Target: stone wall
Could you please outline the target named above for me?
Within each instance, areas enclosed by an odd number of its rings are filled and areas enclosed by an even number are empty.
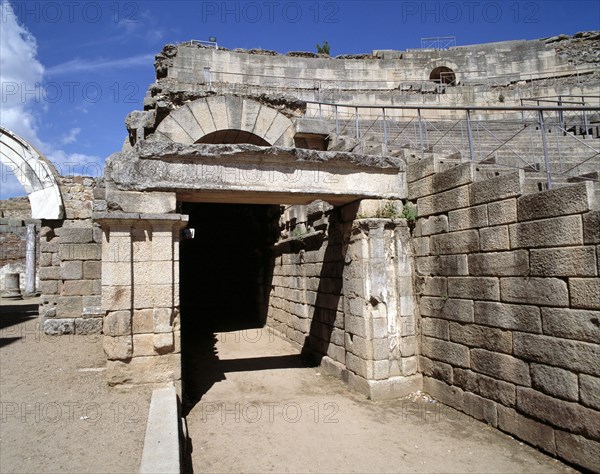
[[[395,398],[421,388],[421,377],[417,372],[417,354],[412,255],[406,219],[400,219],[402,204],[398,201],[365,201],[337,208],[319,202],[306,206],[293,206],[284,213],[282,239],[275,246],[275,260],[268,323],[307,353],[316,355],[325,371],[348,382],[349,386],[373,399]]]
[[[49,334],[99,334],[102,328],[101,297],[101,232],[99,226],[91,220],[95,195],[102,190],[101,185],[91,178],[79,176],[60,178],[60,186],[65,208],[65,219],[58,221],[44,221],[40,233],[40,251],[39,272],[41,296],[40,309],[44,331]]]
[[[442,163],[429,159],[408,166],[409,196],[417,202],[419,217],[415,230],[416,265],[420,283],[421,343],[420,369],[424,377],[424,389],[440,401],[484,421],[549,453],[594,471],[600,455],[600,280],[598,276],[600,256],[600,215],[592,183],[583,183],[535,194],[523,195],[523,172],[507,174],[479,182],[472,165],[462,165],[442,171]]]
[[[4,288],[4,279],[6,274],[11,273],[20,273],[20,285],[21,289],[25,289],[25,266],[26,256],[27,226],[31,224],[36,225],[36,232],[40,227],[41,220],[24,218],[30,210],[28,206],[21,206],[17,209],[13,209],[10,205],[11,209],[7,214],[13,217],[0,217],[0,290]],[[39,245],[36,249],[38,262],[39,260]]]

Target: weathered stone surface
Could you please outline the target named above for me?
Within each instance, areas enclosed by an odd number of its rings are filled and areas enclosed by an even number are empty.
[[[167,193],[154,191],[150,193],[147,192],[123,191],[110,190],[107,194],[106,199],[108,204],[111,209],[118,209],[123,212],[134,213],[153,213],[157,214],[166,213],[171,213],[175,212],[176,204],[176,198],[175,193]]]
[[[596,256],[596,249],[592,246],[586,247],[577,247],[542,249],[531,249],[531,276],[577,276],[581,277],[597,275]]]
[[[504,303],[476,301],[474,305],[474,320],[476,323],[499,328],[541,334],[542,328],[540,313],[540,309],[534,306],[506,304]]]
[[[436,318],[465,322],[473,322],[473,301],[469,300],[432,297],[421,297],[420,306],[421,315]]]
[[[59,256],[62,261],[71,260],[101,260],[101,245],[96,243],[79,244],[75,243],[69,244],[65,244],[61,243],[59,246]]]
[[[482,397],[496,401],[505,406],[513,407],[516,402],[516,389],[514,384],[506,382],[475,372],[458,368],[453,369],[454,384],[460,386],[463,390],[481,395]]]
[[[59,335],[74,334],[75,328],[74,319],[46,319],[43,324],[43,330],[45,334],[52,335]]]
[[[132,320],[132,330],[133,334],[154,333],[153,309],[142,309],[140,310],[134,310]]]
[[[423,280],[423,284],[421,288],[421,294],[427,296],[436,296],[443,297],[447,296],[447,282],[446,278],[436,277],[425,277]]]
[[[583,224],[584,240],[584,244],[600,244],[600,211],[595,211],[586,213],[582,216]]]
[[[79,296],[88,295],[92,294],[92,280],[70,280],[63,282],[61,293],[64,296]]]
[[[463,392],[459,387],[451,386],[443,382],[430,377],[423,377],[423,390],[428,393],[434,398],[447,405],[462,411],[464,408]]]
[[[493,426],[497,426],[498,422],[497,409],[497,403],[474,394],[465,391],[464,396],[464,412],[477,419],[485,422]]]
[[[484,227],[488,226],[488,213],[486,205],[481,205],[448,212],[449,228],[451,232],[468,229]]]
[[[571,401],[578,401],[578,383],[576,374],[565,370],[554,367],[532,363],[531,370],[532,386],[538,390],[555,397]]]
[[[492,202],[487,205],[488,211],[489,225],[494,226],[504,224],[508,224],[517,222],[517,199],[514,198],[501,201]]]
[[[441,213],[457,209],[469,207],[469,191],[468,186],[463,186],[451,190],[418,199],[417,202],[418,215],[423,217]]]
[[[61,279],[60,271],[60,267],[56,266],[51,266],[53,267],[44,267],[40,268],[39,273],[40,280],[57,280]]]
[[[453,369],[451,365],[421,356],[419,358],[419,369],[424,376],[434,378],[445,382],[448,384],[452,385],[453,381],[452,373]]]
[[[600,310],[600,278],[589,278],[585,279],[573,278],[569,278],[569,288],[571,300],[571,306],[575,308],[579,308]]]
[[[581,218],[578,214],[573,216],[559,217],[509,225],[510,240],[512,249],[521,248],[552,247],[575,245],[581,245],[583,242],[582,225]]]
[[[496,352],[501,352],[510,354],[512,351],[512,333],[508,331],[471,324],[462,324],[451,322],[449,325],[449,333],[451,341],[471,347],[481,348]]]
[[[434,216],[427,218],[423,218],[419,220],[421,232],[421,236],[427,236],[431,235],[444,233],[448,232],[448,217],[444,215],[439,216]]]
[[[103,347],[106,355],[109,360],[122,360],[131,359],[133,352],[133,347],[132,336],[120,336],[112,337],[105,335],[103,338]]]
[[[423,337],[421,342],[422,354],[426,357],[448,363],[454,366],[463,367],[470,367],[470,356],[468,347],[458,344],[428,337]]]
[[[581,436],[576,435],[559,430],[556,430],[556,436],[557,454],[564,459],[577,465],[586,468],[593,472],[598,469],[598,461],[600,458],[600,442],[587,439]]]
[[[56,235],[60,236],[60,244],[73,243],[89,243],[93,242],[92,229],[91,227],[61,227],[56,230]]]
[[[411,183],[425,177],[430,176],[437,172],[439,168],[439,164],[434,157],[429,157],[410,164],[408,165],[407,170],[407,181]]]
[[[473,349],[471,352],[471,366],[473,370],[487,375],[496,378],[519,385],[530,386],[531,382],[529,371],[529,366],[521,360],[513,357],[509,355],[492,352],[482,349]]]
[[[508,250],[510,249],[510,243],[508,226],[498,226],[496,227],[483,228],[479,230],[481,251],[486,252]]]
[[[421,331],[422,335],[429,336],[445,340],[449,340],[449,325],[448,321],[442,319],[432,318],[423,318],[421,322]]]
[[[593,439],[600,439],[600,412],[582,406],[578,404],[557,399],[541,393],[533,389],[521,387],[517,387],[517,405],[518,409],[528,415],[536,418],[550,424]]]
[[[552,306],[563,307],[569,305],[569,299],[567,285],[564,281],[556,278],[516,277],[505,277],[500,279],[500,288],[502,301],[527,304],[534,304],[542,306]]]
[[[107,364],[108,385],[133,384],[162,384],[172,382],[176,382],[181,379],[181,372],[180,365],[181,359],[180,354],[166,354],[166,355],[147,357],[136,357],[127,362],[109,361]]]
[[[489,277],[448,277],[448,293],[451,298],[464,298],[476,300],[489,300],[496,301],[500,300],[500,289],[498,279]]]
[[[497,408],[498,412],[498,428],[543,450],[551,454],[556,452],[554,429],[549,426],[522,415],[513,409],[499,405]]]
[[[543,331],[546,335],[595,343],[600,343],[600,311],[582,310],[554,308],[542,308],[542,313]]]
[[[594,204],[594,190],[592,181],[587,181],[570,186],[567,186],[542,192],[523,196],[517,200],[518,216],[520,221],[525,221],[580,213],[588,211],[592,209]]]
[[[480,253],[469,255],[468,262],[470,274],[476,276],[520,276],[529,274],[529,253],[524,250],[519,250],[508,252]]]
[[[600,345],[561,339],[548,336],[537,335],[521,333],[513,333],[513,352],[515,356],[522,359],[563,368],[572,371],[598,376],[600,375]]]
[[[449,254],[462,254],[475,252],[479,251],[479,235],[477,230],[466,230],[468,231],[451,232],[453,233],[438,235],[433,235],[430,239],[430,249],[432,254],[442,255]]]
[[[582,404],[591,408],[598,410],[600,410],[600,378],[583,374],[579,374],[579,396]]]
[[[101,334],[102,332],[103,322],[102,318],[78,318],[74,320],[75,328],[75,334],[82,335],[86,335]]]
[[[437,173],[433,176],[433,188],[435,193],[441,192],[472,183],[474,178],[474,166],[469,163],[454,166],[446,171],[444,171]]]
[[[83,278],[88,279],[100,279],[102,275],[101,276],[101,272],[102,262],[98,261],[84,261],[83,264]]]
[[[124,336],[132,334],[131,317],[131,311],[114,311],[109,313],[104,317],[103,328],[103,333],[108,336]]]
[[[57,314],[63,317],[81,317],[83,308],[81,296],[60,296],[58,299],[57,310]]]
[[[83,275],[83,263],[80,261],[67,261],[61,262],[60,269],[60,275],[61,279],[66,280],[78,280],[82,279]]]
[[[498,177],[482,181],[476,182],[470,185],[470,190],[471,194],[470,199],[471,205],[476,205],[494,201],[498,201],[521,195],[525,179],[524,172],[520,169],[518,172],[502,175]]]

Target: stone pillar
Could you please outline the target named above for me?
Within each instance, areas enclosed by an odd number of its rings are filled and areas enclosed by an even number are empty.
[[[6,273],[4,280],[4,287],[1,294],[2,298],[7,299],[22,299],[22,295],[20,289],[20,277],[19,273]]]
[[[37,241],[36,228],[36,224],[27,224],[26,229],[26,259],[25,282],[25,295],[31,295],[36,293],[36,245]]]
[[[106,314],[104,318],[104,347],[108,360],[107,368],[109,385],[179,382],[181,378],[179,332],[179,236],[181,228],[187,224],[187,217],[173,214],[155,215],[146,214],[104,213],[94,218],[101,223],[103,231],[102,258],[102,307]]]
[[[346,350],[346,364],[349,386],[373,399],[396,398],[422,388],[422,377],[417,371],[414,291],[412,281],[412,255],[410,248],[408,227],[403,219],[372,218],[355,221],[348,251],[350,257],[344,275]]]

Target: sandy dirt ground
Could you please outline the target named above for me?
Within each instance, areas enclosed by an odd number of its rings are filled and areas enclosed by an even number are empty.
[[[563,464],[489,426],[438,403],[404,400],[373,402],[349,391],[340,380],[321,374],[318,368],[307,366],[290,344],[276,337],[267,329],[251,329],[239,332],[219,333],[197,340],[197,358],[185,364],[187,422],[192,446],[191,460],[194,472],[455,472],[520,472],[576,472]]]
[[[125,392],[107,386],[103,369],[106,360],[102,350],[102,342],[100,336],[47,336],[40,333],[37,313],[37,299],[19,301],[0,300],[0,473],[138,473],[144,437],[151,391],[143,388]]]

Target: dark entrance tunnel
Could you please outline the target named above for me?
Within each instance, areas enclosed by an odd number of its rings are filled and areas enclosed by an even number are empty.
[[[181,203],[181,213],[189,215],[188,229],[194,229],[194,239],[183,238],[180,245],[180,294],[182,371],[184,411],[190,410],[210,388],[213,384],[225,378],[225,372],[216,350],[216,334],[254,328],[262,328],[266,322],[273,267],[273,258],[271,248],[278,234],[279,206],[264,205]]]

